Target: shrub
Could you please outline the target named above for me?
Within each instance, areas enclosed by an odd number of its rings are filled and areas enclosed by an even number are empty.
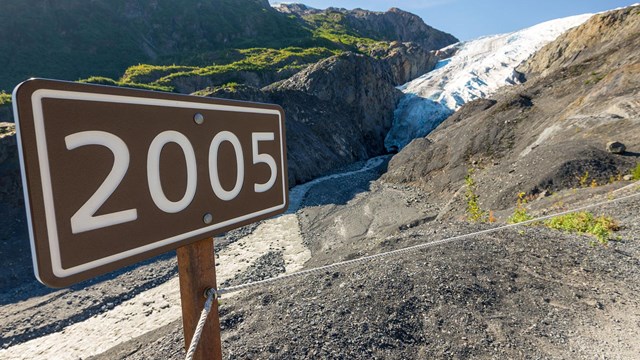
[[[591,212],[577,212],[551,218],[551,219],[545,221],[544,225],[552,229],[562,230],[573,233],[585,234],[589,234],[596,237],[597,240],[603,245],[608,243],[608,241],[613,239],[612,234],[615,231],[619,230],[619,225],[613,218],[604,216],[595,217]]]
[[[6,105],[10,105],[11,103],[11,94],[8,94],[3,91],[1,91],[0,94],[0,106]]]
[[[526,221],[533,219],[532,215],[529,215],[525,206],[528,202],[524,195],[526,195],[523,191],[518,194],[517,204],[512,216],[508,218],[508,223],[514,224]]]
[[[588,171],[584,171],[586,172],[581,176],[578,177],[580,187],[582,188],[586,188],[588,183],[589,176],[589,172]]]
[[[485,222],[487,218],[487,214],[486,211],[482,210],[479,205],[479,197],[476,192],[476,185],[475,181],[472,176],[474,171],[469,171],[468,175],[465,178],[466,189],[465,196],[467,202],[467,206],[468,220],[474,222]]]
[[[86,79],[77,80],[79,81],[77,82],[84,83],[98,84],[101,85],[118,86],[118,82],[115,80],[110,78],[97,76],[93,76]]]
[[[175,78],[197,76],[216,76],[224,74],[231,74],[242,71],[253,72],[278,71],[291,68],[299,69],[323,59],[340,53],[342,51],[319,47],[306,48],[294,47],[288,47],[282,49],[260,48],[253,48],[237,50],[238,55],[242,59],[226,64],[217,64],[205,67],[181,67],[177,66],[163,67],[144,65],[139,65],[127,71],[126,79],[131,79],[147,77],[152,77],[154,72],[158,74],[165,72],[168,73],[151,83],[162,86],[170,84]]]
[[[638,163],[635,168],[632,169],[631,174],[632,176],[632,180],[640,180],[640,163]]]

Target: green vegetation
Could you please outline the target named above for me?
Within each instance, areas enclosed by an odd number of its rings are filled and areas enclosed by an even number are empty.
[[[587,80],[584,81],[585,85],[592,84],[590,83],[596,84],[602,80],[607,74],[602,73],[598,72],[592,72],[591,71],[590,76]]]
[[[474,222],[488,222],[488,213],[482,209],[479,205],[479,197],[477,194],[477,186],[473,177],[473,172],[471,169],[468,174],[465,178],[466,190],[465,194],[465,198],[467,203],[467,208],[468,220]]]
[[[219,76],[222,84],[239,80],[235,78],[237,72],[276,72],[291,69],[299,69],[323,59],[339,53],[341,51],[318,47],[307,48],[291,47],[281,49],[259,48],[253,48],[236,50],[236,56],[239,60],[226,64],[214,65],[203,67],[163,66],[140,65],[129,68],[122,79],[123,84],[138,79],[153,80],[150,84],[154,86],[170,87],[174,80],[181,77],[203,76]]]
[[[638,163],[635,168],[633,168],[631,172],[632,180],[640,180],[640,163]]]
[[[324,39],[330,42],[341,46],[350,50],[365,53],[370,53],[372,49],[389,46],[385,41],[378,41],[359,34],[347,25],[345,14],[338,11],[328,11],[325,13],[314,14],[303,17],[312,28],[313,36],[318,39]]]
[[[589,177],[589,173],[588,171],[584,171],[586,172],[581,176],[578,177],[579,184],[581,188],[586,188],[588,183]]]
[[[41,77],[74,80],[96,75],[114,78],[120,76],[128,66],[139,63],[207,65],[216,60],[219,54],[229,49],[259,47],[283,48],[291,46],[309,47],[316,46],[311,31],[303,26],[302,22],[282,14],[258,1],[252,0],[219,0],[206,2],[191,0],[153,2],[118,0],[66,0],[62,2],[33,0],[3,2],[0,14],[0,23],[11,32],[0,39],[0,64],[4,64],[0,76],[0,88],[10,88],[30,77]]]
[[[578,212],[555,217],[545,221],[544,225],[550,228],[574,233],[594,235],[600,244],[606,245],[608,241],[614,239],[612,233],[615,231],[619,230],[619,225],[613,218],[604,216],[595,217],[591,212]]]
[[[568,232],[572,233],[587,234],[594,236],[601,244],[606,245],[608,241],[614,239],[613,232],[619,230],[619,225],[613,218],[604,216],[595,217],[592,213],[583,211],[553,217],[543,222],[538,221],[532,222],[532,225],[543,225],[549,228]],[[523,191],[518,196],[517,204],[513,215],[508,219],[508,223],[514,224],[535,219],[528,213],[525,207],[528,201]],[[561,203],[556,203],[553,208],[562,208],[565,206]]]
[[[508,223],[514,224],[530,220],[534,218],[530,215],[529,215],[525,206],[528,202],[524,195],[527,195],[523,192],[520,192],[518,195],[517,205],[512,216],[508,218]]]
[[[148,90],[160,91],[167,92],[172,92],[174,88],[167,86],[161,86],[145,84],[117,81],[110,78],[104,77],[91,77],[89,78],[80,80],[77,82],[112,86],[116,86],[134,88]]]
[[[192,66],[183,66],[173,65],[161,66],[145,64],[137,64],[139,65],[132,66],[127,69],[120,80],[123,83],[151,83],[156,81],[159,79],[172,73],[182,72],[186,72],[198,69],[198,67]]]
[[[0,94],[0,106],[4,106],[7,105],[7,106],[11,105],[11,94],[8,94],[4,92],[6,91],[1,91]]]

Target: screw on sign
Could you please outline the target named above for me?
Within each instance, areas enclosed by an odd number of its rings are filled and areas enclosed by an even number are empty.
[[[39,79],[32,79],[17,86],[12,94],[35,274],[42,283],[52,287],[67,286],[174,249],[178,251],[185,338],[188,343],[200,310],[204,305],[203,291],[216,287],[212,235],[284,212],[288,204],[288,194],[284,113],[279,106]],[[219,329],[215,315],[207,325],[217,338],[217,350],[200,349],[195,357],[219,355]]]

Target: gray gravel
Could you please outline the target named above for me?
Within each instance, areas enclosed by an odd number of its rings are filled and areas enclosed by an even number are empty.
[[[220,311],[224,359],[352,359],[500,358],[539,359],[554,358],[577,359],[633,359],[640,353],[640,299],[637,295],[640,290],[640,201],[636,199],[605,206],[593,211],[614,216],[622,225],[620,240],[606,246],[592,246],[588,236],[568,234],[540,227],[505,230],[411,253],[283,282],[223,299]],[[179,321],[111,350],[95,359],[116,359],[181,358],[183,354]],[[495,225],[481,225],[455,221],[434,220],[403,229],[365,251],[380,252],[480,230]],[[336,260],[342,256],[341,249],[336,249]],[[415,194],[405,193],[416,203]]]

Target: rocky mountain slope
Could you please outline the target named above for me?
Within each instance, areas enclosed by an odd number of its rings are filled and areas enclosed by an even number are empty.
[[[582,25],[568,32],[546,46],[519,68],[527,79],[526,83],[508,88],[487,100],[476,100],[465,105],[427,137],[414,140],[392,160],[384,179],[389,182],[414,184],[444,199],[458,194],[465,177],[473,168],[482,204],[486,209],[504,209],[513,205],[519,191],[530,195],[549,194],[562,189],[588,185],[593,182],[603,184],[625,173],[637,163],[640,150],[640,104],[637,97],[640,86],[640,67],[637,50],[640,43],[640,19],[639,6],[593,16]],[[618,141],[626,145],[626,152],[617,154],[607,151],[607,142]],[[464,202],[463,196],[457,196],[458,202]],[[458,203],[458,211],[465,207]]]
[[[593,14],[585,14],[545,22],[531,27],[511,33],[484,37],[470,41],[454,44],[438,51],[445,58],[438,63],[436,70],[429,72],[410,82],[403,85],[401,89],[406,95],[401,101],[396,112],[394,124],[385,141],[387,148],[401,149],[414,138],[425,136],[456,110],[469,101],[489,96],[502,86],[518,84],[524,80],[521,73],[514,69],[539,49],[571,28],[581,24]]]
[[[205,4],[194,0],[148,3],[125,0],[107,4],[102,1],[58,3],[32,0],[34,9],[29,15],[37,21],[39,26],[23,31],[28,38],[31,31],[41,30],[46,36],[59,38],[33,46],[25,39],[24,47],[13,49],[13,61],[19,57],[48,58],[47,73],[42,73],[28,62],[9,62],[5,75],[20,76],[20,70],[12,65],[27,66],[34,75],[66,78],[66,66],[75,71],[91,71],[93,75],[110,74],[94,63],[86,46],[100,44],[103,37],[123,37],[112,31],[129,31],[124,41],[107,46],[119,60],[133,64],[145,61],[156,63],[174,61],[174,65],[138,64],[130,67],[116,80],[101,76],[94,76],[80,81],[96,84],[229,97],[237,99],[278,103],[289,110],[292,122],[288,123],[291,185],[303,182],[341,166],[383,153],[382,140],[388,131],[398,96],[393,86],[406,82],[433,68],[438,60],[432,50],[458,40],[429,26],[416,16],[395,8],[385,13],[338,9],[317,10],[299,6],[280,7],[279,11],[270,7],[267,1],[247,0],[240,2],[218,0]],[[84,24],[72,21],[62,24],[57,17],[89,15],[88,21],[101,12],[93,27],[97,34],[80,32],[76,27]],[[62,61],[58,69],[57,54],[50,51],[59,51],[70,56],[77,52],[84,62],[81,67],[72,61]],[[0,105],[0,121],[8,121],[10,99],[3,92]],[[136,58],[138,50],[131,48],[138,41],[156,55]],[[26,4],[9,5],[2,16],[24,13]],[[9,23],[18,30],[28,26],[24,17]],[[101,61],[117,66],[99,51],[93,55]],[[159,25],[163,20],[174,25],[168,28]],[[48,43],[61,45],[54,49],[45,47]],[[121,17],[127,20],[126,26],[119,23]],[[190,54],[197,54],[200,60],[193,60]],[[260,88],[271,89],[261,94]],[[85,38],[93,34],[101,38]]]
[[[274,102],[284,107],[287,118],[287,143],[289,174],[289,184],[294,185],[308,181],[331,170],[384,153],[383,140],[391,125],[394,110],[401,93],[394,87],[393,73],[388,63],[362,55],[348,52],[318,62],[288,79],[260,89],[246,86],[240,86],[232,88],[222,87],[200,91],[199,95],[265,102]]]

